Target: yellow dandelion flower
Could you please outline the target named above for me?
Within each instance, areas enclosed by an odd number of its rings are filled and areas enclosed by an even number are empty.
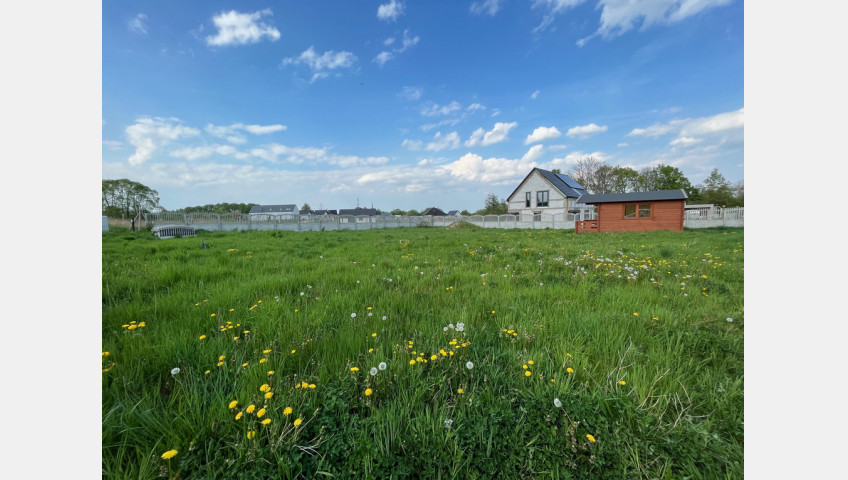
[[[247,439],[252,439],[255,437],[256,433],[255,431],[250,431],[248,432],[247,433]]]
[[[271,388],[270,387],[268,384],[264,384],[259,388],[261,392],[266,392],[270,391]]]
[[[622,380],[618,382],[620,383],[618,384],[622,385],[626,385],[626,382],[623,380]]]
[[[365,393],[366,396],[370,396],[372,394],[372,390],[369,388],[367,389],[366,389],[364,393]]]
[[[568,358],[573,358],[571,354],[570,353],[566,353],[566,356],[570,357]]]
[[[593,443],[596,442],[596,441],[595,437],[590,434],[587,434],[586,436],[589,441]]]
[[[300,418],[296,418],[298,419],[294,420],[293,424],[296,428],[298,426],[302,423],[302,419]]]
[[[103,351],[105,352],[102,352],[102,357],[105,357],[110,355],[111,354],[107,351]]]
[[[458,388],[457,393],[459,394],[463,394],[464,392],[465,391],[461,388]]]
[[[301,388],[308,388],[309,386],[308,382],[303,381],[301,384]]]
[[[179,452],[175,449],[164,452],[161,456],[161,458],[167,460],[175,456]]]
[[[265,358],[263,358],[259,360],[260,365],[261,364],[267,362],[267,359]]]
[[[144,321],[140,322],[138,325],[141,329],[141,327],[145,327],[146,326],[146,322],[142,322]]]
[[[313,389],[317,388],[316,387],[316,385],[314,384],[309,384],[308,388]]]
[[[291,407],[286,407],[283,412],[283,414],[287,416],[291,414],[293,410],[292,409]]]
[[[432,356],[431,354],[430,360],[435,360],[437,359],[437,355],[433,354]]]
[[[216,313],[212,313],[211,316],[211,317],[215,317],[216,315]]]
[[[570,373],[574,373],[574,371],[570,366],[568,369],[567,367],[567,372]]]
[[[272,398],[273,394],[274,393],[270,391],[266,393],[264,397],[267,399],[268,399]]]
[[[133,330],[137,328],[137,325],[130,325],[127,327],[129,330]]]
[[[294,348],[292,351],[291,349],[291,354],[295,354],[296,352],[296,351]]]
[[[228,312],[233,312],[234,310],[234,308],[232,308],[228,310],[230,311]]]
[[[528,369],[528,371],[525,371],[525,376],[529,377],[530,375],[531,377],[531,373]]]
[[[235,420],[238,420],[242,418],[243,414],[243,412],[238,412],[235,417]]]
[[[533,365],[535,363],[531,360],[527,360],[529,361],[527,362],[529,365]]]
[[[264,352],[262,353],[267,354],[271,352],[271,349],[266,349],[262,351]]]
[[[225,359],[227,357],[224,355],[222,355],[219,357],[219,361],[221,361]]]
[[[206,335],[201,335],[199,338],[199,340],[203,340],[207,338]]]
[[[269,417],[261,422],[263,425],[267,425],[271,423],[271,419]]]
[[[634,312],[633,314],[634,316],[638,316],[639,315],[638,312]]]
[[[229,403],[229,408],[232,409],[236,407],[238,403],[238,401],[236,400],[234,400]]]
[[[411,359],[409,362],[410,365],[415,365],[416,362],[415,359]]]
[[[369,348],[368,353],[373,353],[374,349],[373,348]]]
[[[450,351],[448,352],[450,356],[453,356],[454,354],[454,352],[452,351]]]
[[[247,367],[249,364],[249,362],[246,362],[242,364],[242,367]]]
[[[210,370],[207,370],[203,373],[205,374],[209,374],[210,372]]]
[[[220,367],[221,366],[223,366],[223,361],[219,361],[216,365]]]
[[[358,367],[354,367],[350,368],[351,373],[352,372],[355,372],[359,371]]]
[[[377,337],[377,333],[372,333],[371,337],[372,336],[373,337]]]
[[[521,367],[524,367],[522,368],[526,370],[528,369],[528,365],[525,364]]]
[[[269,376],[274,374],[276,372],[273,370],[271,370],[267,372],[267,376],[268,374]]]
[[[261,408],[258,412],[257,410],[257,417],[260,418],[265,415],[266,411],[265,408]]]
[[[251,414],[253,413],[256,407],[254,406],[256,405],[251,404],[245,409],[246,413]]]

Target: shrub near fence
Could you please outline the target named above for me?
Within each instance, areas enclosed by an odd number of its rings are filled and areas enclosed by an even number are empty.
[[[447,227],[458,221],[463,221],[483,228],[520,229],[552,229],[575,230],[575,221],[597,219],[595,214],[570,214],[506,215],[425,217],[421,216],[355,216],[339,215],[317,216],[290,216],[286,217],[269,215],[227,214],[199,213],[195,214],[161,213],[162,214],[145,214],[145,224],[151,226],[182,224],[210,231],[281,230],[294,231],[353,230],[367,230],[385,228],[428,226],[433,227]],[[740,227],[744,226],[744,207],[717,210],[709,215],[687,216],[684,221],[684,226],[688,228],[704,228],[724,226]]]

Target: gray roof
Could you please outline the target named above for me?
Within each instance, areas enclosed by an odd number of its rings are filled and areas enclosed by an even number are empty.
[[[371,208],[366,208],[358,207],[354,209],[339,209],[339,215],[362,215],[373,216],[380,215],[381,212],[379,210]]]
[[[527,178],[532,175],[533,171],[537,171],[566,197],[576,198],[587,193],[585,189],[582,186],[569,176],[538,168],[534,168],[512,193],[506,198],[509,199],[514,195]]]
[[[298,213],[299,211],[297,206],[293,204],[287,204],[285,205],[254,205],[249,212],[250,214],[259,213]]]
[[[684,200],[689,198],[683,189],[676,189],[674,190],[668,190],[624,193],[600,194],[586,194],[577,199],[578,203],[592,204],[605,203],[618,203],[627,202],[650,201],[677,200]]]
[[[445,212],[440,209],[436,207],[432,207],[422,214],[424,216],[448,216]]]

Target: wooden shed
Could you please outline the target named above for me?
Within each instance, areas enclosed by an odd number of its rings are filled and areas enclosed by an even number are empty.
[[[638,232],[660,230],[683,231],[684,223],[684,211],[685,201],[688,197],[683,189],[670,190],[606,194],[589,194],[583,195],[576,201],[597,207],[597,220],[576,221],[575,227],[576,233],[593,232],[607,232],[634,231]]]

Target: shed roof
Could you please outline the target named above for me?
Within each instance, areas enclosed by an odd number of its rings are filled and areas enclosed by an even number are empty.
[[[448,216],[445,212],[440,209],[436,207],[432,207],[422,214],[424,216]]]
[[[577,201],[579,203],[591,204],[608,203],[616,203],[646,201],[681,200],[689,198],[683,189],[676,189],[674,190],[668,190],[624,193],[602,194],[587,194],[580,196]]]

